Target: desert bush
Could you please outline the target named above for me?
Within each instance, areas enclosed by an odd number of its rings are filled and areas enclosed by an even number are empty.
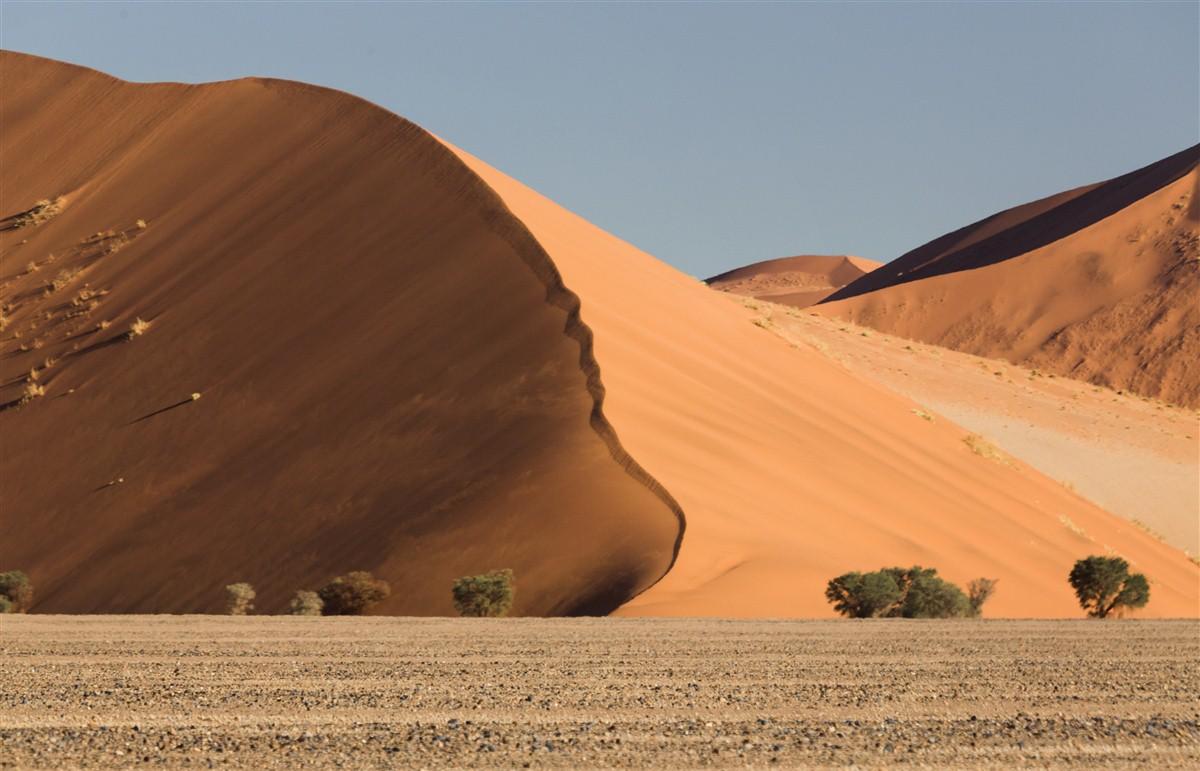
[[[1119,615],[1124,609],[1141,608],[1149,601],[1149,586],[1146,577],[1141,574],[1130,574],[1127,561],[1119,557],[1110,557],[1093,555],[1076,562],[1067,578],[1074,589],[1080,604],[1090,617],[1104,618],[1115,612]]]
[[[0,573],[0,597],[7,601],[7,609],[2,612],[9,613],[27,613],[33,604],[34,594],[33,586],[26,574],[18,569]]]
[[[246,615],[254,608],[253,601],[257,594],[249,583],[240,582],[225,586],[227,597],[226,612],[230,615]]]
[[[324,602],[316,592],[307,590],[298,590],[292,599],[289,604],[289,612],[292,615],[303,616],[321,616],[324,605]]]
[[[906,618],[960,618],[972,616],[969,599],[958,586],[937,576],[935,570],[927,569],[915,576],[907,593],[900,615]]]
[[[971,610],[972,617],[979,617],[982,613],[982,607],[994,592],[997,581],[997,579],[981,578],[973,579],[968,585],[968,598]]]
[[[507,615],[512,606],[515,594],[514,577],[513,571],[509,569],[501,569],[478,575],[461,577],[455,581],[452,587],[453,602],[458,613],[465,617],[501,617]]]
[[[390,587],[385,581],[375,578],[369,571],[356,571],[343,576],[337,576],[316,592],[323,603],[322,614],[327,615],[360,615],[369,607],[387,598],[390,594]]]
[[[5,596],[0,595],[0,615],[15,612],[13,603]]]
[[[902,601],[901,590],[893,575],[884,571],[877,571],[870,573],[851,572],[830,580],[825,593],[827,600],[833,604],[836,611],[845,616],[853,618],[872,618],[886,615]]]
[[[866,574],[856,572],[848,573],[831,580],[827,585],[825,596],[838,612],[847,617],[860,618],[884,617],[929,618],[965,617],[971,615],[969,599],[959,587],[937,576],[937,569],[915,566],[911,568],[886,568]]]

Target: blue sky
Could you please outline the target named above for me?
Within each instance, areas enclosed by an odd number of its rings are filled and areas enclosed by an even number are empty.
[[[204,81],[265,74],[348,90],[416,121],[634,244],[699,277],[755,260],[804,252],[851,253],[886,260],[949,230],[1009,206],[1133,169],[1200,141],[1200,2],[1146,3],[567,4],[235,3],[0,3],[0,46],[91,66],[130,80]]]

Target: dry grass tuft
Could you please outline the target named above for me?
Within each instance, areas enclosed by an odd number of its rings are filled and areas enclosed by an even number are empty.
[[[30,379],[26,384],[23,390],[22,395],[19,400],[19,405],[24,405],[28,404],[34,400],[43,397],[47,391],[44,386]]]
[[[1088,539],[1086,532],[1065,515],[1060,515],[1059,518],[1060,523],[1074,534],[1082,538]]]
[[[987,459],[996,461],[1005,465],[1010,465],[1010,460],[1008,456],[984,437],[977,434],[968,434],[963,440],[966,445],[976,454]]]
[[[935,419],[933,415],[921,409],[915,408],[910,411],[915,415],[926,421],[933,422]]]
[[[138,316],[130,327],[126,334],[126,338],[130,340],[143,335],[151,328],[152,322],[143,320]]]
[[[43,199],[36,202],[33,207],[13,218],[12,228],[17,229],[30,226],[35,226],[51,219],[61,212],[66,202],[64,197],[60,196],[54,199]]]
[[[1144,522],[1136,518],[1131,520],[1132,523],[1152,537],[1161,542],[1165,542],[1166,540],[1164,536]]]

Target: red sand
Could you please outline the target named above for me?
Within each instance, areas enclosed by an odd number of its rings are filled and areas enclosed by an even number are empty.
[[[818,308],[822,313],[873,327],[892,334],[1020,364],[1188,406],[1200,406],[1200,246],[1200,144],[1118,179],[1068,192],[1007,211],[930,242],[842,288]]]
[[[1200,570],[1182,555],[1019,463],[1003,464],[972,453],[955,427],[914,418],[911,403],[755,326],[745,309],[522,186],[398,117],[346,94],[287,82],[252,79],[200,86],[128,84],[90,71],[22,55],[4,53],[0,148],[6,213],[64,194],[66,209],[49,222],[0,234],[0,282],[8,325],[0,340],[4,400],[15,401],[34,366],[47,395],[0,413],[5,450],[0,460],[0,566],[26,569],[39,587],[38,611],[215,611],[225,583],[248,580],[260,589],[260,610],[278,611],[291,593],[350,569],[374,569],[397,589],[380,613],[447,613],[452,577],[496,566],[516,569],[519,614],[603,612],[628,599],[621,613],[750,616],[831,615],[821,589],[838,572],[897,564],[932,564],[958,583],[980,575],[1001,579],[988,616],[1079,616],[1065,577],[1072,562],[1102,542],[1151,576],[1154,599],[1140,616],[1200,614]],[[112,227],[128,233],[129,244],[109,255],[85,238]],[[120,337],[136,316],[154,322],[148,333],[125,343]],[[59,270],[82,270],[47,294]],[[107,293],[89,310],[83,287]]]
[[[877,268],[881,263],[859,257],[838,255],[799,255],[755,263],[723,273],[705,280],[714,289],[753,297],[799,308],[805,308],[819,302],[837,290]]]

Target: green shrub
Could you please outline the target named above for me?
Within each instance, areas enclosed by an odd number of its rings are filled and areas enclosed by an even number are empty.
[[[256,592],[250,584],[242,582],[225,586],[227,595],[226,612],[230,615],[245,616],[254,608],[253,601],[256,596]]]
[[[971,581],[968,585],[968,596],[972,617],[980,617],[982,614],[982,607],[994,592],[997,581],[996,579],[982,578],[978,578]]]
[[[33,586],[25,573],[19,570],[12,570],[0,574],[0,596],[8,600],[6,613],[24,613],[29,611],[33,604],[34,594]]]
[[[14,606],[11,600],[6,596],[0,595],[0,615],[14,612]]]
[[[322,614],[327,615],[360,615],[369,607],[387,598],[390,594],[390,587],[385,581],[374,578],[370,572],[356,571],[343,576],[336,577],[318,590],[317,594],[323,603]]]
[[[907,569],[895,567],[864,574],[856,572],[848,573],[831,580],[827,585],[825,596],[838,612],[847,617],[862,618],[882,617],[933,618],[965,617],[971,615],[970,601],[960,588],[937,576],[937,569],[915,566]]]
[[[324,602],[317,592],[305,590],[298,590],[295,594],[289,605],[289,612],[292,615],[303,616],[321,616],[323,610]]]
[[[888,615],[894,608],[898,607],[902,599],[902,592],[893,575],[885,571],[877,571],[870,573],[851,572],[830,580],[825,593],[827,600],[834,604],[835,610],[845,616],[853,618],[870,618]]]
[[[466,617],[501,617],[507,615],[513,603],[515,592],[513,571],[508,569],[490,571],[484,574],[459,578],[453,583],[452,592],[454,605],[460,615]]]
[[[1106,557],[1093,555],[1076,562],[1067,578],[1074,589],[1080,604],[1090,617],[1104,618],[1115,612],[1119,615],[1124,609],[1141,608],[1148,603],[1150,595],[1148,581],[1143,574],[1130,574],[1127,561],[1118,557]]]
[[[901,615],[906,618],[959,618],[971,616],[971,607],[967,595],[957,586],[937,576],[933,568],[915,575],[901,610]]]

